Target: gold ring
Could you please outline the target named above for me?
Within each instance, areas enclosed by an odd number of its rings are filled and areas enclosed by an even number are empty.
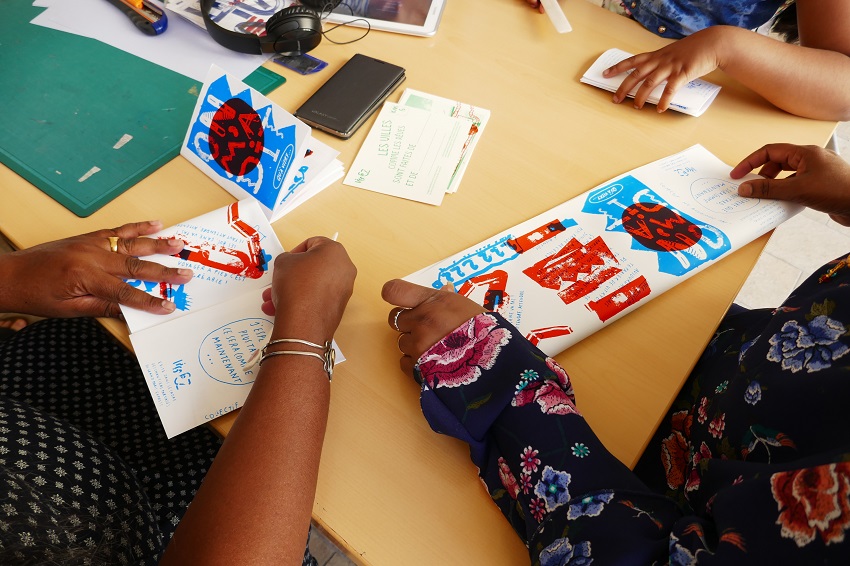
[[[398,320],[399,316],[403,311],[410,310],[409,308],[399,307],[397,307],[396,310],[393,320],[392,325],[394,329],[398,332],[402,332],[398,325]]]
[[[113,252],[118,252],[118,242],[119,238],[115,236],[110,236],[108,238],[110,249]]]
[[[401,349],[400,344],[400,342],[401,338],[407,333],[400,333],[397,339],[397,345],[398,349],[403,356],[407,356],[407,354]]]

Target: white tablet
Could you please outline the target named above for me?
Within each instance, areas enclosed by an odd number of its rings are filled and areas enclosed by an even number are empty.
[[[366,21],[372,29],[422,36],[431,36],[436,33],[445,4],[447,0],[344,0],[328,15],[327,21],[335,23],[346,23],[359,27],[367,27]]]

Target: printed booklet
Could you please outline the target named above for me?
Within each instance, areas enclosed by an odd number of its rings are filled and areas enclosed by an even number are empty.
[[[686,150],[631,171],[520,224],[405,278],[418,284],[440,288],[451,282],[455,291],[502,315],[550,357],[555,355],[784,222],[804,207],[778,201],[739,197],[736,190],[740,182],[729,178],[730,167],[698,144]]]
[[[126,282],[155,296],[172,301],[177,308],[169,315],[155,315],[123,306],[122,311],[131,333],[130,339],[166,433],[169,438],[243,406],[260,366],[249,364],[250,356],[265,345],[273,327],[273,319],[262,312],[262,291],[272,283],[274,258],[284,251],[259,204],[254,200],[246,199],[164,230],[150,237],[182,239],[185,243],[183,251],[174,256],[157,255],[143,258],[170,267],[191,268],[195,275],[185,286],[130,280]],[[344,359],[337,349],[337,363]]]
[[[198,99],[181,151],[182,155],[238,199],[253,198],[260,204],[267,217],[272,223],[343,176],[343,163],[337,159],[339,152],[312,138],[310,127],[254,90],[213,65]]]

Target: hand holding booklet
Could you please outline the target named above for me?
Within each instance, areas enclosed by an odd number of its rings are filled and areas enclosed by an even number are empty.
[[[688,83],[675,93],[669,107],[672,110],[697,117],[702,115],[706,111],[718,94],[722,87],[701,79],[696,79]],[[616,92],[628,73],[623,73],[619,75],[607,78],[602,75],[604,70],[633,55],[618,49],[609,49],[598,58],[579,80],[582,82],[612,92]],[[663,82],[655,87],[647,99],[648,103],[655,104],[659,102],[667,83]],[[642,83],[640,83],[627,94],[632,99]]]
[[[553,356],[637,308],[787,220],[804,207],[786,202],[739,197],[736,190],[741,181],[728,176],[731,168],[701,146],[697,146],[630,171],[552,209],[404,278],[410,281],[438,289],[451,282],[457,292],[502,315],[547,355]]]
[[[167,266],[193,269],[194,276],[187,284],[177,286],[134,280],[126,282],[153,295],[173,302],[177,309],[169,315],[155,315],[127,307],[121,309],[131,332],[130,338],[165,431],[169,438],[241,407],[249,393],[259,367],[251,364],[253,354],[264,347],[275,320],[262,311],[262,292],[272,284],[274,258],[284,251],[259,204],[254,200],[246,199],[169,228],[150,237],[177,238],[186,242],[183,251],[174,256],[155,255],[144,259]],[[344,359],[337,349],[337,363]]]

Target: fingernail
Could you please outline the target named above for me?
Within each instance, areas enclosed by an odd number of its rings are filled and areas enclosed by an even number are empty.
[[[157,227],[162,226],[162,222],[159,220],[151,220],[147,222],[149,223],[148,224],[153,227]]]
[[[634,107],[634,109],[636,109],[640,110],[641,107],[636,104],[632,107]]]
[[[606,69],[602,71],[603,76],[607,77],[610,73],[611,72],[610,69]]]
[[[739,196],[742,196],[747,197],[752,196],[753,192],[751,185],[747,184],[741,184],[740,186],[739,184],[738,192]]]
[[[182,268],[177,268],[177,273],[182,276],[192,276],[194,272],[190,269]]]
[[[176,308],[175,304],[167,300],[163,300],[161,303],[162,308],[168,312],[174,312]]]
[[[184,242],[182,240],[178,239],[169,239],[168,241],[167,239],[167,244],[171,247],[176,247],[183,246]]]
[[[616,95],[615,94],[612,98],[612,100],[614,103],[618,103],[622,100]]]

